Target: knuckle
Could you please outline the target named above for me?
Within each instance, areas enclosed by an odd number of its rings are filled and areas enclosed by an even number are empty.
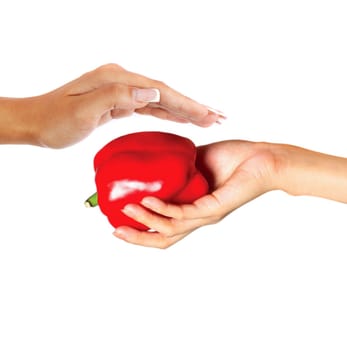
[[[112,63],[108,63],[100,66],[94,70],[95,73],[102,77],[106,77],[110,75],[111,74],[116,73],[120,71],[124,70],[122,67],[117,64]]]
[[[123,70],[123,69],[120,65],[113,63],[106,63],[108,64],[104,64],[97,68],[100,71],[110,72],[111,71],[116,71]]]
[[[120,85],[116,83],[112,83],[104,85],[104,92],[108,94],[116,96],[120,94],[121,94],[122,90],[121,92],[122,89]]]
[[[185,219],[185,216],[183,211],[182,208],[179,208],[175,214],[175,219],[180,221]]]
[[[121,109],[123,110],[117,109],[113,109],[111,112],[112,119],[113,118],[117,118],[131,116],[134,112],[134,110],[132,109]]]
[[[132,96],[131,88],[125,85],[116,83],[110,83],[102,86],[100,92],[103,97],[107,100],[108,106],[109,108],[114,109],[129,110],[133,110],[135,106]]]
[[[221,215],[216,215],[210,218],[210,224],[216,224],[222,220],[223,218],[223,216]]]
[[[163,233],[165,236],[165,237],[169,238],[175,235],[176,233],[173,226],[171,225],[167,225],[163,231]]]
[[[152,79],[152,81],[151,81],[153,85],[153,86],[161,88],[166,88],[168,87],[164,82],[160,80]]]
[[[106,84],[102,87],[104,88],[104,93],[108,94],[112,96],[120,98],[121,96],[124,100],[127,98],[131,98],[131,88],[125,85],[117,83],[108,83],[110,84]]]

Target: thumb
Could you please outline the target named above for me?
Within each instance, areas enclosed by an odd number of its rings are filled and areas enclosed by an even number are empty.
[[[114,83],[110,83],[101,86],[89,92],[79,96],[82,101],[80,101],[84,107],[88,108],[89,113],[96,115],[100,115],[104,113],[115,109],[124,110],[134,110],[145,106],[151,102],[159,102],[160,98],[160,93],[158,89],[150,88],[136,88],[124,84]]]

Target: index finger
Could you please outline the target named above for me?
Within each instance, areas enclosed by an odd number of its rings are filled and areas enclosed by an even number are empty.
[[[202,126],[208,126],[214,123],[218,119],[218,115],[215,111],[211,111],[205,106],[182,94],[160,81],[151,79],[138,74],[126,71],[124,74],[124,78],[127,84],[139,87],[154,88],[152,87],[159,89],[160,93],[160,101],[156,104],[165,110],[190,122]]]
[[[191,204],[175,205],[177,204],[167,203],[155,197],[146,197],[140,202],[143,206],[161,215],[179,220],[186,220],[206,218],[215,216],[220,210],[220,204],[217,198],[213,194],[209,194],[200,198]]]
[[[161,81],[152,79],[139,74],[128,71],[115,64],[107,64],[85,75],[85,78],[88,78],[88,86],[98,86],[102,84],[115,82],[129,85],[130,86],[144,88],[156,88],[160,90],[161,98],[157,105],[170,112],[185,119],[190,122],[200,126],[209,126],[218,120],[218,113],[214,110],[210,110],[205,106],[197,102],[173,89]]]

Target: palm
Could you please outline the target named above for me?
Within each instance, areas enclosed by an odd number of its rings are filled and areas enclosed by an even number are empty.
[[[274,168],[274,156],[266,147],[262,147],[256,143],[236,140],[220,142],[199,147],[198,149],[197,166],[206,176],[214,196],[220,203],[223,207],[225,214],[268,190],[269,181],[267,181]]]

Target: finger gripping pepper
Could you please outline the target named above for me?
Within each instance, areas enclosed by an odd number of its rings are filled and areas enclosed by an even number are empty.
[[[170,203],[179,204],[191,203],[208,192],[208,183],[202,174],[196,167],[196,148],[193,142],[186,138],[173,134],[161,132],[140,132],[122,136],[110,142],[97,153],[94,159],[95,179],[97,190],[97,201],[102,212],[107,216],[110,223],[115,227],[126,225],[142,230],[148,230],[146,226],[126,216],[122,210],[127,203],[140,203],[145,196],[151,195]]]

